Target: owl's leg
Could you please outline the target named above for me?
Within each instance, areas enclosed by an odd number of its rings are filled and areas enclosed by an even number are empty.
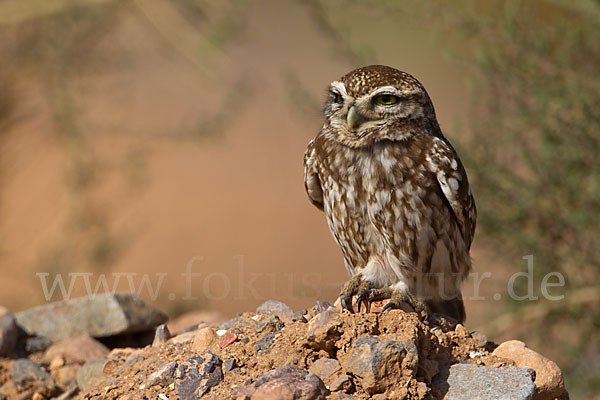
[[[406,290],[389,287],[386,288],[370,290],[368,296],[369,303],[370,302],[388,299],[390,300],[382,309],[382,313],[389,309],[397,309],[401,308],[401,303],[407,303],[412,306],[417,313],[424,316],[425,321],[429,319],[430,311],[427,305],[419,299],[413,296]]]
[[[355,294],[359,294],[367,291],[371,289],[371,283],[368,281],[362,279],[362,274],[360,273],[354,276],[348,281],[343,285],[340,295],[340,300],[342,308],[354,313],[354,310],[352,304],[352,298]],[[360,301],[358,301],[359,313],[360,311]]]

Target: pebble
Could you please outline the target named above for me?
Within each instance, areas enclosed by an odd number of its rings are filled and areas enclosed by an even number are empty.
[[[217,343],[218,337],[215,333],[213,329],[209,327],[205,327],[195,332],[195,334],[192,340],[192,350],[197,353],[201,353],[205,350],[210,349]]]
[[[27,359],[18,359],[12,364],[11,371],[11,378],[14,385],[18,391],[24,391],[29,389],[33,392],[37,392],[47,397],[51,397],[56,393],[58,389],[52,376],[37,364]]]
[[[147,387],[151,387],[157,385],[164,387],[170,385],[174,380],[174,374],[177,367],[177,362],[173,361],[166,364],[161,367],[156,371],[151,374],[148,381]]]
[[[18,331],[13,314],[9,312],[1,306],[0,309],[0,356],[5,356],[12,352],[15,348],[17,342],[18,336]]]
[[[413,343],[401,341],[381,340],[374,337],[364,337],[355,341],[352,346],[350,353],[350,357],[347,364],[348,371],[358,378],[363,388],[371,394],[384,392],[389,385],[389,382],[400,382],[405,374],[408,379],[415,375],[418,363],[418,352],[416,347]]]
[[[66,362],[77,363],[83,363],[88,360],[95,358],[103,358],[109,353],[109,349],[104,345],[98,341],[88,336],[81,336],[76,338],[68,339],[57,342],[48,347],[44,354],[44,360],[50,361],[58,357],[63,358]]]
[[[206,394],[214,386],[220,383],[223,379],[223,375],[221,367],[221,361],[218,356],[207,350],[199,355],[190,357],[179,365],[175,374],[175,388],[181,400],[195,400]]]
[[[492,354],[502,358],[513,360],[518,367],[525,368],[532,368],[535,372],[536,400],[551,400],[560,396],[565,391],[563,375],[559,367],[552,361],[538,353],[526,347],[525,343],[517,340],[511,340],[501,344],[494,350]]]
[[[528,370],[512,366],[507,366],[499,368],[469,364],[453,364],[448,371],[442,373],[436,377],[437,382],[433,385],[440,393],[445,394],[447,400],[470,400],[475,399],[498,400],[527,400],[532,399],[535,392],[535,387]]]
[[[287,366],[266,372],[255,384],[256,390],[252,396],[252,400],[286,400],[290,399],[299,400],[325,400],[328,392],[323,383],[316,374],[310,374],[305,370],[291,366]]]
[[[268,300],[262,304],[256,309],[256,313],[260,313],[264,314],[275,315],[281,317],[291,318],[294,313],[293,309],[284,303],[279,301],[273,300]]]
[[[155,333],[154,339],[152,345],[154,347],[158,346],[167,342],[171,337],[171,335],[169,330],[166,324],[161,324],[156,328]]]

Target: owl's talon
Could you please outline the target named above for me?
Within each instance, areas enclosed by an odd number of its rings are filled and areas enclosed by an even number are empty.
[[[399,308],[399,305],[392,301],[389,302],[383,306],[381,311],[383,314],[386,310],[391,309],[395,309]]]
[[[370,313],[371,303],[370,299],[371,295],[371,289],[367,289],[360,292],[357,297],[358,312],[362,311],[360,306],[364,304],[365,308],[365,312]]]
[[[340,302],[343,310],[346,310],[350,312],[350,313],[354,313],[354,311],[352,305],[352,297],[349,297],[347,300],[347,296],[343,295],[341,295],[340,298]]]

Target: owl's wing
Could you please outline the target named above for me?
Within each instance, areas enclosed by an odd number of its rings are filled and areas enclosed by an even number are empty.
[[[440,187],[456,219],[464,240],[468,248],[470,248],[474,235],[477,214],[474,200],[465,170],[463,165],[455,151],[449,142],[436,137],[427,158],[430,170],[435,173]]]
[[[306,191],[310,200],[315,206],[321,210],[324,210],[323,201],[323,194],[320,180],[318,175],[317,160],[315,150],[314,140],[311,140],[308,145],[307,149],[304,156],[304,182]]]

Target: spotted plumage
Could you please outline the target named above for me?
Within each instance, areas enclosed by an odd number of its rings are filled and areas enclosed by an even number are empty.
[[[454,149],[440,130],[430,98],[421,84],[409,74],[384,66],[369,66],[354,70],[331,84],[324,112],[325,122],[319,134],[309,143],[305,156],[305,185],[310,201],[325,212],[329,227],[342,252],[347,270],[352,277],[340,294],[345,305],[357,293],[362,301],[391,297],[393,307],[403,300],[426,305],[432,312],[443,312],[463,322],[465,316],[461,293],[461,283],[472,269],[469,252],[475,228],[476,212],[474,201],[464,168]]]

